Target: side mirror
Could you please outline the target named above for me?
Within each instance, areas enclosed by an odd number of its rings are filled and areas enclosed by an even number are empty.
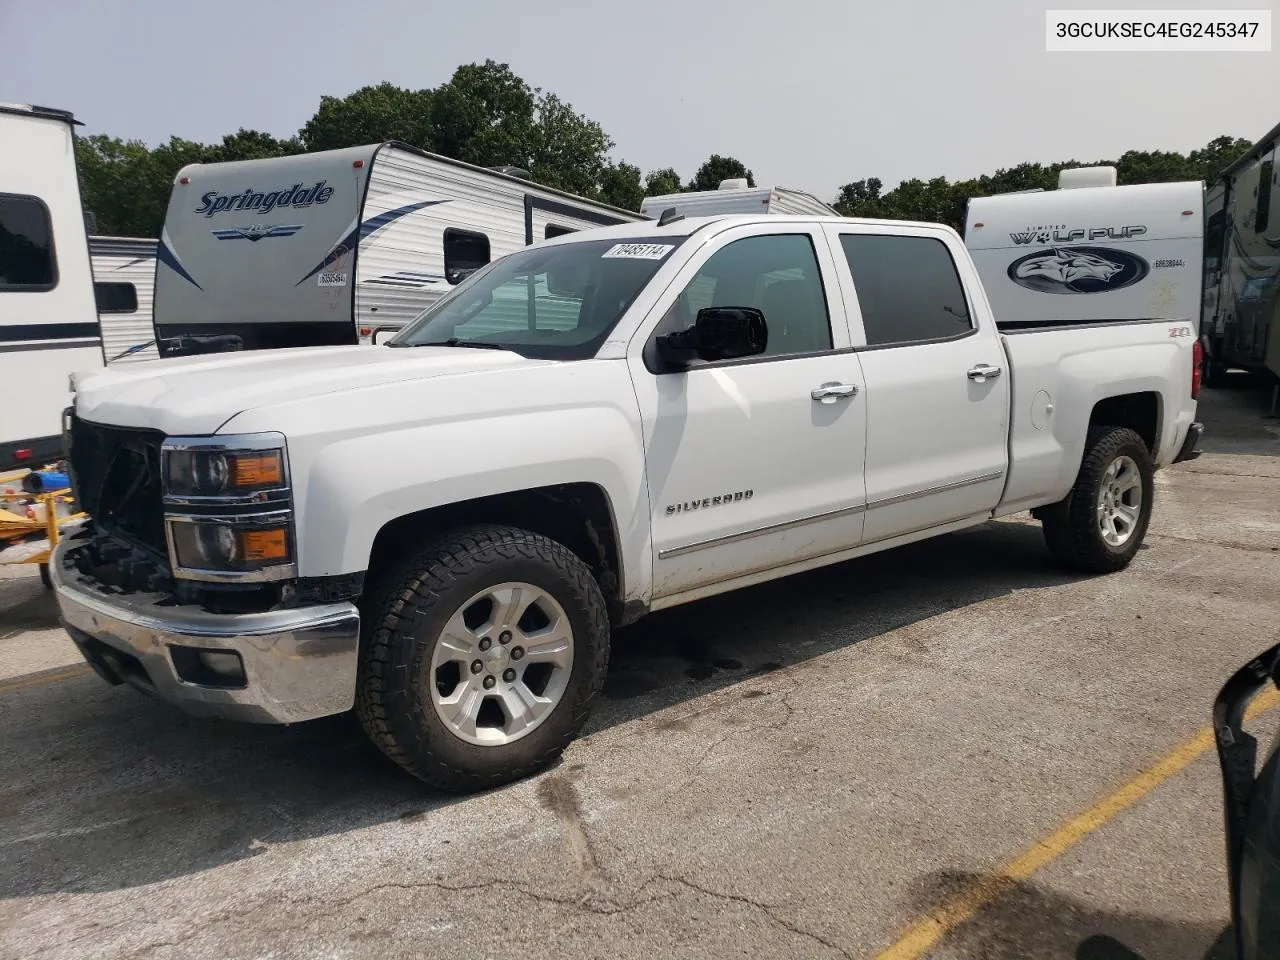
[[[370,336],[370,341],[372,345],[379,345],[379,334],[393,334],[399,332],[399,327],[380,326],[373,329]]]
[[[764,314],[756,308],[742,307],[709,307],[699,310],[693,326],[686,330],[658,337],[656,343],[659,355],[666,364],[680,369],[696,359],[710,362],[733,359],[762,354],[767,347],[768,333]]]

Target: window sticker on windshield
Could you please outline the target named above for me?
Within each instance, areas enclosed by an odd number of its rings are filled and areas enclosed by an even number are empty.
[[[624,258],[654,260],[661,260],[674,249],[676,245],[660,244],[628,243],[621,243],[615,245],[602,254],[602,258]]]
[[[317,285],[321,287],[345,287],[347,284],[347,274],[334,272],[321,272],[318,276]]]

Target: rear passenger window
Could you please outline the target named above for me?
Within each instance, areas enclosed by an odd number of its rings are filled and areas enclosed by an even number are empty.
[[[691,327],[699,310],[706,307],[755,307],[763,312],[769,333],[764,357],[774,357],[819,352],[833,348],[827,304],[812,241],[808,235],[762,235],[734,241],[712,255],[691,280],[655,332],[659,334]]]
[[[57,283],[57,273],[51,226],[48,209],[42,201],[32,196],[0,194],[0,291],[25,291],[36,292],[52,289]]]
[[[868,346],[900,345],[949,339],[963,335],[973,329],[965,294],[953,260],[945,244],[936,238],[859,234],[841,236],[842,249],[854,280]]]
[[[552,224],[547,224],[544,233],[544,239],[549,239],[574,233],[578,231],[573,229]]]
[[[451,228],[444,230],[444,260],[446,279],[451,284],[458,284],[468,276],[490,262],[490,245],[488,237],[481,233]]]
[[[115,314],[136,312],[138,307],[136,288],[134,284],[123,282],[94,282],[97,311],[101,314]]]

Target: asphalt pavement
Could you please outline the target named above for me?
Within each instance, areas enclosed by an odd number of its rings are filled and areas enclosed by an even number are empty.
[[[1243,381],[1203,398],[1204,456],[1159,474],[1153,530],[1129,570],[1106,578],[1065,575],[1053,566],[1029,517],[1009,520],[657,614],[616,636],[610,683],[587,731],[550,772],[467,799],[436,794],[401,773],[368,745],[349,717],[278,729],[201,721],[88,674],[57,627],[54,605],[30,567],[0,573],[0,958],[459,958],[790,957],[1192,960],[1221,956],[1227,914],[1218,774],[1212,752],[1196,751],[1222,681],[1280,637],[1280,420],[1265,418],[1267,394]],[[1257,718],[1259,732],[1280,726],[1280,709]]]

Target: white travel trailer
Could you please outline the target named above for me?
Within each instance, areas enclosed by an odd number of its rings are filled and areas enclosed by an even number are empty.
[[[965,241],[977,266],[998,323],[1022,326],[1095,324],[1153,319],[1184,319],[1199,325],[1204,227],[1204,188],[1200,181],[1117,186],[1114,166],[1062,170],[1057,190],[1035,190],[971,199],[966,214]]]
[[[94,291],[105,356],[108,364],[157,358],[152,312],[155,277],[157,240],[127,237],[89,236],[89,245],[94,281]]]
[[[716,190],[687,192],[647,197],[642,201],[641,213],[656,218],[671,207],[684,217],[692,217],[743,213],[747,214],[836,215],[836,211],[811,194],[783,187],[749,187],[745,178],[723,180]]]
[[[59,459],[62,455],[62,412],[72,403],[68,377],[74,372],[103,367],[103,352],[94,302],[91,267],[74,150],[74,117],[67,111],[20,104],[0,103],[0,385],[0,471]]]
[[[155,295],[155,331],[161,356],[222,349],[251,349],[369,342],[379,330],[399,328],[477,269],[528,244],[579,230],[646,219],[642,215],[534,184],[509,168],[487,169],[427,153],[403,143],[386,143],[270,159],[187,166],[176,177],[158,250]]]
[[[1280,381],[1280,171],[1275,164],[1280,150],[1280,126],[1275,127],[1223,172],[1221,179],[1210,187],[1206,236],[1203,328],[1206,357],[1205,372],[1209,383],[1216,383],[1230,366],[1260,372],[1267,369]]]

